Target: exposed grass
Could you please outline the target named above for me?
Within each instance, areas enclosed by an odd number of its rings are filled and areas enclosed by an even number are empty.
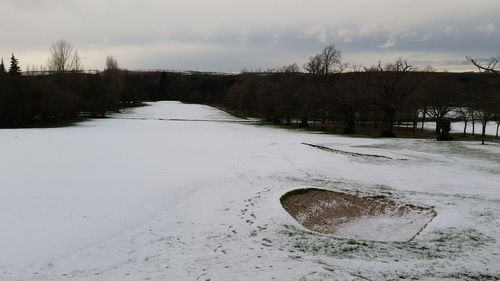
[[[89,120],[90,118],[82,116],[77,116],[72,118],[63,120],[47,121],[42,121],[35,123],[19,127],[15,127],[11,128],[8,127],[4,128],[0,128],[1,129],[39,129],[60,128],[69,127],[77,125],[79,123]]]
[[[209,105],[218,109],[225,112],[230,115],[238,118],[245,119],[251,118],[252,117],[240,111],[232,110],[219,105],[213,105],[209,104]]]
[[[385,260],[390,259],[406,260],[417,259],[427,260],[432,259],[448,259],[466,253],[472,253],[478,251],[494,242],[494,239],[474,229],[462,229],[450,228],[440,231],[434,231],[422,237],[418,240],[414,240],[407,242],[382,242],[341,238],[329,235],[319,235],[313,232],[298,229],[290,225],[285,225],[281,233],[288,238],[288,247],[291,252],[301,252],[311,254],[315,256],[328,256],[346,259],[361,259],[366,260],[381,259]]]
[[[467,141],[480,141],[483,139],[482,138],[481,134],[477,134],[477,133],[473,135],[471,134],[466,134],[464,137],[463,133],[453,133],[449,134],[456,140]],[[497,136],[486,135],[485,137],[485,141],[490,142],[500,142],[500,138],[495,137]]]
[[[301,127],[295,122],[293,122],[288,125],[283,123],[279,124],[275,124],[267,121],[262,121],[258,124],[265,126],[271,126],[276,128],[280,128],[294,130],[299,130],[307,132],[312,132],[326,134],[339,135],[356,138],[381,138],[381,128],[371,125],[359,125],[355,127],[355,133],[343,133],[344,127],[338,124],[330,123],[323,128],[319,122],[315,123],[310,123],[308,127]],[[435,138],[433,130],[422,130],[418,129],[415,134],[411,128],[394,126],[394,132],[397,138],[408,138],[431,139]]]
[[[105,116],[111,112],[108,112],[102,116],[82,113],[77,116],[68,119],[60,120],[43,120],[27,125],[19,127],[8,128],[0,128],[1,129],[41,129],[58,128],[71,127],[76,125],[82,122],[97,118],[101,119],[109,117]],[[139,103],[122,104],[123,107],[119,109],[133,108],[147,106],[149,105],[142,102],[137,102]]]

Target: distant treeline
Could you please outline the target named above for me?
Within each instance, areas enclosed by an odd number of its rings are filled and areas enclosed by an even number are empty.
[[[117,60],[111,56],[106,57],[105,71],[96,73],[84,73],[77,50],[68,42],[62,39],[51,45],[48,65],[37,72],[34,67],[22,74],[18,62],[12,53],[8,72],[2,59],[0,65],[0,127],[26,127],[63,121],[79,116],[104,117],[107,111],[114,111],[149,100],[178,100],[191,103],[203,103],[222,107],[236,114],[261,118],[275,124],[292,125],[307,127],[313,124],[320,124],[321,128],[334,124],[346,133],[355,133],[360,126],[374,128],[380,136],[395,137],[394,124],[409,124],[415,135],[419,122],[430,120],[437,122],[435,135],[440,139],[449,139],[450,119],[463,121],[467,124],[479,122],[483,124],[483,137],[486,124],[490,121],[497,121],[497,132],[500,125],[500,74],[495,68],[496,64],[482,65],[472,58],[466,58],[485,73],[435,73],[431,67],[418,71],[403,58],[398,58],[394,62],[370,67],[351,66],[341,63],[341,53],[332,45],[327,46],[318,54],[309,58],[303,68],[307,73],[301,72],[297,63],[261,73],[244,73],[236,75],[203,73],[135,72],[120,69]]]
[[[436,134],[441,134],[442,126],[451,116],[466,123],[496,121],[500,123],[500,81],[494,74],[381,71],[372,71],[337,73],[322,75],[299,73],[248,73],[237,75],[192,74],[151,72],[132,72],[121,70],[111,70],[95,74],[65,73],[35,76],[0,74],[0,126],[5,127],[23,127],[62,121],[81,115],[97,117],[103,117],[107,111],[113,111],[149,100],[177,100],[190,103],[201,103],[219,106],[238,114],[261,118],[273,123],[286,125],[297,124],[301,127],[307,127],[313,122],[319,124],[338,123],[345,133],[356,133],[356,127],[362,124],[376,127],[382,136],[394,136],[393,125],[404,122],[411,123],[416,132],[418,122],[428,120],[437,121]]]
[[[115,111],[120,108],[133,105],[145,100],[155,99],[158,92],[158,81],[144,74],[132,73],[125,71],[118,70],[114,71],[107,71],[97,74],[71,73],[62,73],[39,76],[27,76],[8,74],[0,75],[0,126],[6,128],[38,126],[64,121],[80,116],[103,117],[107,111]]]
[[[427,120],[436,121],[436,135],[444,134],[443,138],[447,137],[446,129],[450,120],[479,123],[494,121],[500,122],[500,81],[495,75],[486,73],[450,73],[387,71],[374,68],[366,71],[319,75],[300,73],[251,73],[229,76],[168,74],[165,97],[192,103],[204,103],[220,106],[239,114],[263,119],[276,124],[291,125],[292,122],[306,128],[313,122],[323,124],[334,122],[340,124],[345,133],[355,133],[357,124],[376,126],[381,136],[394,136],[393,126],[399,123],[410,123],[414,132],[418,130],[416,123]]]

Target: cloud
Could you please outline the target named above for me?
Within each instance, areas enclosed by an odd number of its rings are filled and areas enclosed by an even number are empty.
[[[340,28],[336,33],[336,38],[341,41],[345,43],[349,43],[353,42],[353,37],[356,36],[356,32],[352,30],[345,28]]]
[[[388,48],[392,48],[396,46],[396,42],[394,38],[392,37],[390,38],[383,44],[378,47],[385,49]]]
[[[271,0],[167,0],[71,0],[0,0],[3,13],[0,17],[0,57],[6,57],[14,50],[24,62],[37,65],[45,62],[50,43],[63,37],[79,47],[86,66],[90,68],[101,68],[106,54],[119,54],[123,67],[140,68],[153,68],[174,65],[179,68],[207,69],[216,70],[223,69],[238,70],[261,62],[260,68],[275,67],[296,61],[300,64],[327,44],[334,42],[341,48],[346,59],[365,53],[366,65],[374,58],[418,53],[445,54],[461,59],[463,54],[491,56],[500,53],[500,34],[496,27],[499,23],[500,0],[463,1],[458,4],[456,0],[376,0]]]
[[[496,24],[490,23],[482,25],[481,25],[476,28],[477,31],[487,34],[491,34],[492,33],[496,30],[495,25]]]

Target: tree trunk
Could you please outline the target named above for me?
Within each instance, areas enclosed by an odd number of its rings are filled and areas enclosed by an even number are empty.
[[[309,119],[306,117],[302,117],[301,120],[299,127],[304,128],[305,128],[309,127],[308,123]]]
[[[382,126],[383,127],[382,130],[381,136],[384,137],[395,137],[395,135],[393,131],[393,128],[395,116],[395,110],[393,109],[387,109],[384,114],[384,118]]]
[[[496,137],[497,140],[499,136],[499,132],[500,122],[497,122]]]
[[[440,122],[440,126],[439,135],[437,136],[437,140],[444,141],[452,140],[449,134],[449,133],[451,129],[451,123],[449,120],[443,119]]]
[[[427,112],[427,108],[424,108],[423,114],[422,121],[421,131],[423,132],[424,130],[424,126],[426,118]]]
[[[485,143],[485,135],[487,122],[485,121],[483,121],[482,124],[482,145],[486,144]]]
[[[354,134],[355,132],[355,128],[354,130],[355,124],[355,112],[354,112],[350,110],[346,110],[343,112],[344,118],[344,126],[343,133],[348,134]]]
[[[464,119],[464,129],[463,136],[466,137],[466,133],[467,127],[468,122],[467,119]]]
[[[442,122],[440,118],[436,118],[436,122],[435,135],[439,135],[441,131],[441,122]]]
[[[349,119],[345,121],[345,125],[344,128],[343,133],[348,134],[354,134],[355,132],[355,128],[354,130],[355,124],[354,119],[349,118]]]

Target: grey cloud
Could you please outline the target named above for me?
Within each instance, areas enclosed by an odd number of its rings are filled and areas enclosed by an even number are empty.
[[[224,70],[239,70],[243,68],[266,68],[294,62],[301,64],[310,56],[320,51],[324,45],[334,41],[343,52],[346,60],[354,60],[358,63],[370,64],[381,59],[406,54],[416,61],[435,61],[443,64],[463,59],[464,54],[487,56],[497,55],[500,51],[500,1],[494,0],[461,1],[458,5],[457,0],[376,0],[317,0],[313,1],[299,0],[210,0],[161,1],[157,0],[15,0],[0,0],[4,13],[0,19],[0,56],[7,57],[12,50],[24,56],[26,63],[37,64],[45,62],[48,48],[52,42],[62,37],[72,42],[80,48],[86,66],[90,68],[101,68],[106,54],[115,54],[121,61],[121,65],[133,68],[158,68],[164,66],[174,66],[181,69]]]

